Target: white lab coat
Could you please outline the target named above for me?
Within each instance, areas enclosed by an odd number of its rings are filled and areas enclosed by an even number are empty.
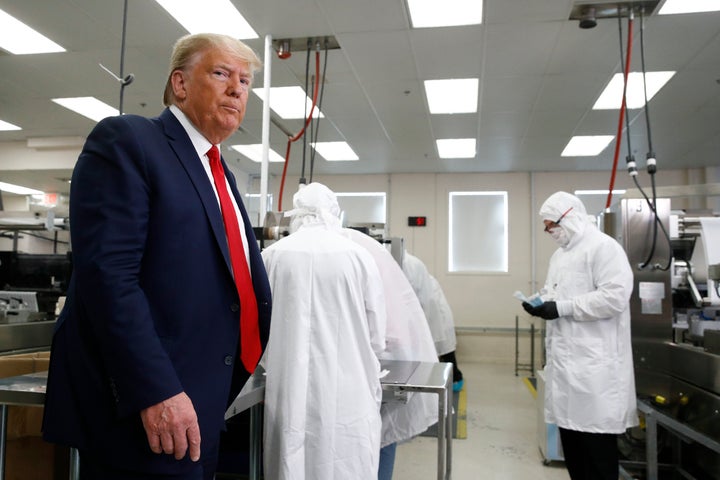
[[[456,351],[456,336],[452,311],[438,281],[431,275],[423,262],[418,258],[405,251],[403,257],[402,269],[416,294],[419,300],[426,317],[438,356]]]
[[[437,362],[437,355],[429,327],[418,299],[405,275],[393,257],[378,241],[367,235],[352,229],[343,229],[344,234],[349,238],[366,249],[373,256],[382,278],[387,315],[386,350],[381,354],[380,359],[397,360],[410,360],[428,362]],[[381,409],[382,425],[382,447],[398,442],[405,441],[423,432],[437,421],[438,411],[438,398],[434,393],[409,393],[408,403],[404,404],[397,403],[383,404]]]
[[[266,372],[264,451],[264,473],[267,480],[365,480],[376,478],[379,458],[381,426],[380,412],[381,392],[378,355],[385,349],[385,308],[379,271],[369,253],[340,234],[338,230],[310,224],[262,251],[273,295],[273,306],[270,336],[264,360]]]
[[[545,421],[566,429],[594,433],[623,433],[627,428],[638,425],[631,340],[629,300],[633,289],[633,275],[626,254],[617,241],[602,232],[588,220],[584,207],[578,198],[564,192],[558,192],[550,197],[540,210],[541,218],[556,221],[571,205],[574,209],[559,223],[570,239],[567,245],[558,249],[551,258],[545,287],[548,293],[544,296],[544,300],[556,300],[560,318],[546,322]]]

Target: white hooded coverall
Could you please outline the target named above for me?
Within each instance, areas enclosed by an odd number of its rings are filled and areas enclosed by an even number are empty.
[[[542,206],[539,213],[542,219],[555,222],[571,208],[558,225],[566,232],[569,243],[560,248],[551,257],[545,287],[548,293],[542,299],[556,301],[559,318],[546,322],[545,421],[566,429],[594,433],[623,433],[628,428],[638,425],[631,340],[629,300],[633,289],[633,275],[626,254],[616,240],[600,231],[590,220],[581,201],[576,197],[565,192],[556,192]]]
[[[378,355],[385,349],[385,306],[380,275],[370,253],[341,234],[339,208],[334,194],[322,184],[311,183],[295,194],[291,230],[298,230],[264,250],[262,254],[273,294],[272,326],[264,360],[266,371],[264,450],[264,477],[269,480],[367,480],[377,477],[381,430],[380,405],[382,396]]]
[[[403,256],[402,269],[415,292],[420,302],[429,326],[438,356],[444,355],[455,351],[457,346],[453,315],[449,304],[437,280],[431,275],[423,262],[405,250]]]
[[[344,234],[356,243],[366,248],[376,262],[382,278],[387,314],[386,341],[386,349],[379,358],[389,360],[410,360],[437,363],[437,356],[431,333],[422,308],[412,287],[399,265],[393,257],[378,241],[367,235],[356,230],[343,229]],[[407,403],[393,403],[383,404],[381,409],[382,425],[381,447],[395,443],[408,440],[424,431],[437,422],[438,398],[434,393],[409,392]]]

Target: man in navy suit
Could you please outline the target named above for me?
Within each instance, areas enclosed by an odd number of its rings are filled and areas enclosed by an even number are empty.
[[[183,37],[175,44],[164,99],[167,108],[159,117],[148,119],[130,114],[101,120],[89,136],[73,172],[70,211],[74,271],[65,306],[59,318],[52,344],[43,427],[45,440],[76,447],[80,454],[81,479],[213,479],[226,406],[236,396],[254,366],[241,363],[239,316],[243,308],[234,276],[219,200],[206,152],[236,131],[243,120],[253,75],[261,63],[253,51],[240,41],[222,35],[202,34]],[[240,231],[257,303],[260,344],[264,349],[269,333],[271,298],[267,277],[253,231],[232,175],[222,161]]]

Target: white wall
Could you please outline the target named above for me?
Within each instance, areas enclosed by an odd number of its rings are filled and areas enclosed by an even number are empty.
[[[544,283],[549,258],[556,247],[550,238],[542,233],[542,224],[537,214],[540,206],[548,196],[559,190],[568,191],[609,188],[610,172],[569,172],[513,173],[349,175],[315,176],[315,180],[338,192],[385,191],[388,195],[388,235],[404,237],[407,249],[423,260],[440,283],[453,309],[458,336],[458,355],[461,361],[513,362],[515,353],[514,327],[517,315],[521,331],[520,348],[520,363],[529,363],[530,342],[527,333],[531,321],[512,294],[516,289],[529,293]],[[509,195],[509,272],[500,274],[460,274],[447,272],[448,226],[448,193],[457,190],[506,190]],[[716,181],[705,172],[681,170],[660,170],[656,175],[656,186],[673,186]],[[297,191],[298,177],[287,177],[284,191],[283,209],[292,208],[292,195]],[[614,189],[636,188],[624,170],[619,170],[615,179]],[[427,215],[427,228],[407,227],[407,216]],[[540,332],[543,322],[537,321],[536,360],[538,367],[541,355]],[[638,182],[647,192],[650,188],[650,179],[644,171],[638,175]],[[689,202],[685,199],[674,199],[672,208],[687,208]],[[269,189],[277,195],[277,190]]]
[[[555,247],[551,240],[542,234],[542,226],[537,213],[539,207],[548,196],[558,190],[574,191],[580,189],[608,189],[610,172],[583,172],[570,171],[530,173],[425,174],[346,175],[316,176],[313,180],[324,183],[337,192],[388,192],[388,235],[404,237],[407,249],[423,260],[442,286],[453,309],[458,336],[458,355],[461,360],[501,362],[513,362],[515,353],[514,329],[516,317],[520,319],[520,329],[527,330],[530,320],[512,295],[515,290],[530,292],[543,283],[549,258]],[[471,274],[447,273],[448,227],[448,193],[456,190],[506,190],[509,194],[509,272],[500,274]],[[717,183],[720,179],[717,168],[693,170],[661,170],[656,175],[657,186],[686,185],[701,183]],[[259,193],[259,180],[257,176],[249,176],[230,165],[237,177],[240,192]],[[38,253],[52,251],[54,244],[27,236],[18,250]],[[284,188],[283,209],[292,208],[292,197],[298,187],[298,177],[287,177]],[[635,188],[633,183],[624,170],[619,170],[615,182],[615,189]],[[427,216],[427,227],[407,227],[407,216]],[[268,189],[275,197],[276,210],[280,183],[280,177],[271,176]],[[522,362],[528,362],[529,340],[524,333],[520,345]],[[698,200],[673,200],[673,208],[693,207]],[[718,210],[718,198],[713,198],[698,206]],[[642,171],[638,178],[644,189],[650,189],[650,182],[646,173]],[[0,239],[0,249],[9,249],[9,239]],[[68,161],[64,153],[57,161],[64,167]],[[541,351],[538,338],[536,348],[538,359]],[[67,241],[66,233],[60,232],[61,241]]]

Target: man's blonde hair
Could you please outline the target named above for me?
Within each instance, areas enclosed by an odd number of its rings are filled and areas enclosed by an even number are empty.
[[[262,67],[262,62],[253,50],[241,41],[227,35],[208,33],[203,33],[183,36],[174,44],[167,81],[163,97],[164,106],[169,106],[175,103],[176,98],[173,89],[171,79],[173,72],[179,70],[183,71],[192,66],[201,53],[209,49],[228,51],[249,64],[251,75]]]

